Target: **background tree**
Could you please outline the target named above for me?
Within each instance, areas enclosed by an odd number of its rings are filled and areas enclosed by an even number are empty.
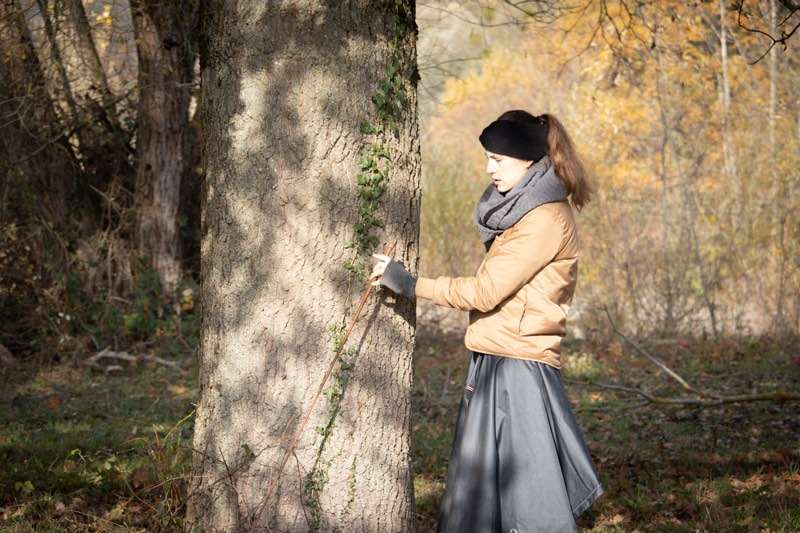
[[[2,312],[7,348],[21,356],[38,351],[34,346],[58,345],[68,352],[100,348],[107,343],[120,344],[120,334],[131,343],[165,316],[161,304],[175,309],[177,284],[192,282],[186,271],[199,271],[199,194],[202,169],[197,162],[197,128],[189,125],[197,101],[192,99],[198,71],[196,34],[198,3],[136,3],[151,21],[135,31],[129,3],[40,0],[3,1],[0,46],[4,69],[1,130],[4,155],[0,160],[0,239],[15,260],[0,268],[12,289],[3,294]],[[75,317],[92,339],[87,344],[49,318],[54,308]],[[166,289],[156,305],[134,295],[138,286],[157,284]],[[149,269],[155,268],[156,282],[151,281]]]
[[[452,168],[480,168],[481,162],[464,160],[483,123],[510,107],[526,107],[540,112],[551,108],[565,117],[600,184],[599,202],[583,214],[590,231],[583,232],[588,255],[580,274],[585,290],[576,302],[577,327],[612,333],[602,306],[609,305],[617,322],[638,335],[655,335],[672,338],[678,335],[738,335],[770,331],[787,348],[797,334],[800,304],[796,298],[797,266],[788,259],[797,227],[778,223],[796,209],[791,200],[800,178],[793,166],[798,154],[794,134],[773,145],[769,132],[796,130],[795,88],[783,74],[795,61],[792,51],[773,46],[774,60],[758,62],[766,37],[737,26],[737,9],[723,2],[695,4],[664,2],[642,4],[628,10],[622,2],[596,2],[575,13],[561,13],[552,27],[521,33],[504,46],[496,46],[481,62],[481,70],[445,81],[440,111],[430,118],[425,155],[431,171],[426,184],[432,197],[454,189],[465,191],[460,206],[457,201],[431,203],[422,220],[448,219],[451,226],[463,223],[463,215],[448,217],[444,212],[467,213],[481,182],[448,178]],[[436,273],[450,257],[447,250],[424,242],[423,261]],[[768,24],[771,9],[768,2],[760,20],[751,11],[749,21]],[[445,135],[458,124],[468,133],[462,136]],[[476,262],[480,250],[463,255]],[[779,21],[792,14],[783,9],[776,17]],[[442,223],[435,231],[448,232]],[[774,328],[780,315],[782,326]]]
[[[22,7],[17,0],[3,0],[0,4],[0,101],[3,113],[0,140],[4,193],[13,200],[5,202],[5,217],[33,218],[50,213],[56,223],[65,224],[79,188],[77,163],[67,137],[60,126],[54,103],[47,86],[45,72],[36,50]],[[31,203],[28,193],[39,199]]]
[[[137,238],[139,251],[149,257],[163,284],[169,290],[174,290],[181,276],[178,225],[181,184],[190,160],[190,145],[186,142],[189,120],[189,102],[197,52],[193,37],[198,14],[198,2],[132,0],[134,26],[136,30],[139,67],[139,114],[137,138],[137,171],[136,186]]]

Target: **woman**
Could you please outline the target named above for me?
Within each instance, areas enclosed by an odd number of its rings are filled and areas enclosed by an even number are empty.
[[[561,383],[560,341],[565,334],[566,317],[575,289],[579,251],[577,232],[571,204],[580,211],[592,192],[581,163],[562,124],[550,114],[535,117],[523,110],[510,110],[488,125],[479,137],[488,158],[487,171],[493,179],[476,205],[475,220],[487,252],[474,277],[413,278],[402,264],[382,254],[373,254],[378,260],[370,277],[373,285],[388,288],[411,299],[426,298],[440,305],[469,311],[469,323],[464,340],[471,356],[458,416],[437,532],[519,533],[576,531],[576,520],[604,491]]]

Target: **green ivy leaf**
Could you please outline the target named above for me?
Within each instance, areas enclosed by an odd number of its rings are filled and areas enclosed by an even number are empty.
[[[362,134],[370,134],[376,132],[376,130],[374,126],[366,120],[363,120],[360,124],[360,130]]]
[[[378,92],[372,96],[372,102],[381,109],[385,104],[386,102],[386,96],[382,92]]]

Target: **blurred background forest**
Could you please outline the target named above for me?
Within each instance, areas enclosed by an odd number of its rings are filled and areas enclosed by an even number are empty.
[[[199,86],[198,3],[26,1],[0,3],[0,51],[1,158],[0,251],[2,345],[16,358],[40,357],[46,360],[149,340],[162,333],[174,335],[182,307],[191,309],[193,289],[199,273],[199,215],[202,172],[197,148],[196,97]]]
[[[685,335],[768,334],[776,337],[797,336],[800,324],[800,231],[797,194],[800,157],[800,111],[796,39],[774,46],[761,33],[740,28],[738,11],[715,2],[658,2],[631,16],[623,3],[599,2],[580,10],[558,10],[511,20],[486,4],[421,6],[421,17],[450,19],[440,29],[420,36],[421,110],[425,189],[421,237],[423,244],[422,273],[470,275],[481,258],[471,210],[487,182],[477,136],[483,126],[509,107],[556,114],[567,125],[596,181],[599,197],[582,214],[584,257],[572,324],[576,335],[608,334],[599,304],[607,305],[618,322],[638,335]],[[197,146],[196,102],[200,68],[198,7],[189,2],[174,10],[144,2],[145,16],[133,17],[126,2],[24,1],[4,3],[3,30],[2,258],[2,344],[17,358],[40,351],[79,352],[152,330],[157,305],[135,304],[155,282],[169,291],[166,297],[178,306],[177,285],[196,283],[199,267],[199,203],[202,172]],[[767,31],[788,14],[778,2],[773,20],[768,2],[752,4],[746,22]],[[173,33],[173,46],[155,47],[155,35]]]
[[[582,245],[577,291],[569,317],[565,376],[576,380],[571,395],[611,494],[587,519],[586,526],[650,530],[687,523],[703,529],[726,517],[743,530],[767,523],[774,531],[800,529],[800,424],[791,404],[751,404],[729,412],[722,406],[685,413],[677,406],[620,417],[607,412],[629,413],[631,395],[586,385],[588,380],[625,382],[668,397],[682,392],[637,359],[622,332],[704,386],[741,394],[798,388],[800,381],[800,70],[799,3],[789,0],[518,2],[496,0],[444,1],[417,1],[420,130],[423,165],[420,274],[471,276],[484,253],[473,220],[474,205],[487,183],[484,154],[476,138],[484,126],[509,108],[552,113],[564,123],[594,179],[598,195],[577,217]],[[201,0],[160,3],[146,0],[0,0],[0,371],[8,382],[0,408],[0,518],[22,531],[51,522],[62,527],[106,523],[157,530],[178,528],[191,429],[187,420],[196,399],[195,365],[201,312],[199,302],[200,201],[203,189],[199,89],[204,60]],[[415,397],[414,468],[421,529],[432,527],[441,491],[465,359],[462,340],[467,314],[419,302]],[[673,477],[637,478],[652,468],[675,470]],[[700,442],[710,455],[692,457]]]
[[[575,335],[608,335],[608,322],[600,307],[606,305],[617,322],[636,335],[722,337],[728,335],[769,335],[796,339],[800,324],[800,214],[796,199],[800,177],[800,89],[796,43],[769,48],[770,40],[737,26],[737,10],[720,12],[724,2],[656,2],[632,17],[621,3],[606,2],[564,16],[546,27],[505,29],[485,48],[475,27],[469,30],[482,52],[460,76],[443,76],[434,111],[428,116],[422,145],[425,167],[424,215],[422,219],[423,269],[429,275],[473,273],[482,253],[476,238],[450,239],[447,235],[473,235],[472,207],[486,185],[485,160],[476,139],[482,128],[508,108],[554,113],[566,124],[595,180],[599,195],[580,215],[583,257],[572,325]],[[762,29],[770,26],[769,3],[751,5]],[[453,68],[436,58],[430,68]],[[496,23],[488,10],[483,25]]]

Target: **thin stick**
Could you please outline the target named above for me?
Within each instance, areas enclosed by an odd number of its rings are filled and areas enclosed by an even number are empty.
[[[564,382],[637,394],[645,398],[646,403],[682,405],[715,406],[730,403],[768,401],[780,403],[794,401],[800,401],[800,395],[782,390],[778,390],[771,392],[717,396],[706,398],[676,397],[665,397],[657,396],[639,388],[620,385],[586,381],[564,378]]]
[[[166,366],[170,367],[183,372],[184,370],[178,362],[167,360],[151,354],[144,354],[132,355],[127,352],[118,352],[110,350],[110,346],[107,347],[83,361],[85,365],[103,370],[107,373],[111,370],[120,370],[121,366],[115,365],[104,367],[97,362],[102,358],[119,359],[134,363],[138,363],[144,361],[151,361]]]
[[[357,309],[343,340],[340,344],[334,356],[330,362],[328,368],[308,409],[300,425],[293,436],[269,487],[266,496],[252,520],[256,520],[260,515],[263,509],[269,501],[273,492],[277,485],[286,463],[294,451],[296,445],[314,409],[327,381],[332,373],[339,356],[360,316],[362,310],[374,287],[371,283],[372,280],[368,280],[368,285],[359,302]],[[384,255],[393,256],[396,242],[393,240],[384,247]]]
[[[617,335],[627,342],[639,353],[648,359],[654,364],[660,368],[667,374],[678,382],[685,389],[702,397],[711,398],[716,400],[720,398],[718,394],[696,389],[691,385],[682,377],[670,368],[661,360],[651,355],[622,333],[616,326],[611,316],[607,306],[602,306],[613,329]]]
[[[648,403],[663,404],[713,406],[730,403],[765,401],[772,401],[780,403],[794,401],[800,401],[800,394],[779,390],[768,392],[749,394],[721,395],[717,393],[699,389],[693,386],[676,372],[671,369],[662,361],[649,353],[632,340],[623,334],[615,325],[607,306],[602,306],[614,332],[627,342],[640,354],[649,360],[681,385],[684,389],[696,394],[700,398],[682,397],[659,397],[639,388],[620,385],[565,379],[565,381],[577,384],[627,392],[641,395]]]

